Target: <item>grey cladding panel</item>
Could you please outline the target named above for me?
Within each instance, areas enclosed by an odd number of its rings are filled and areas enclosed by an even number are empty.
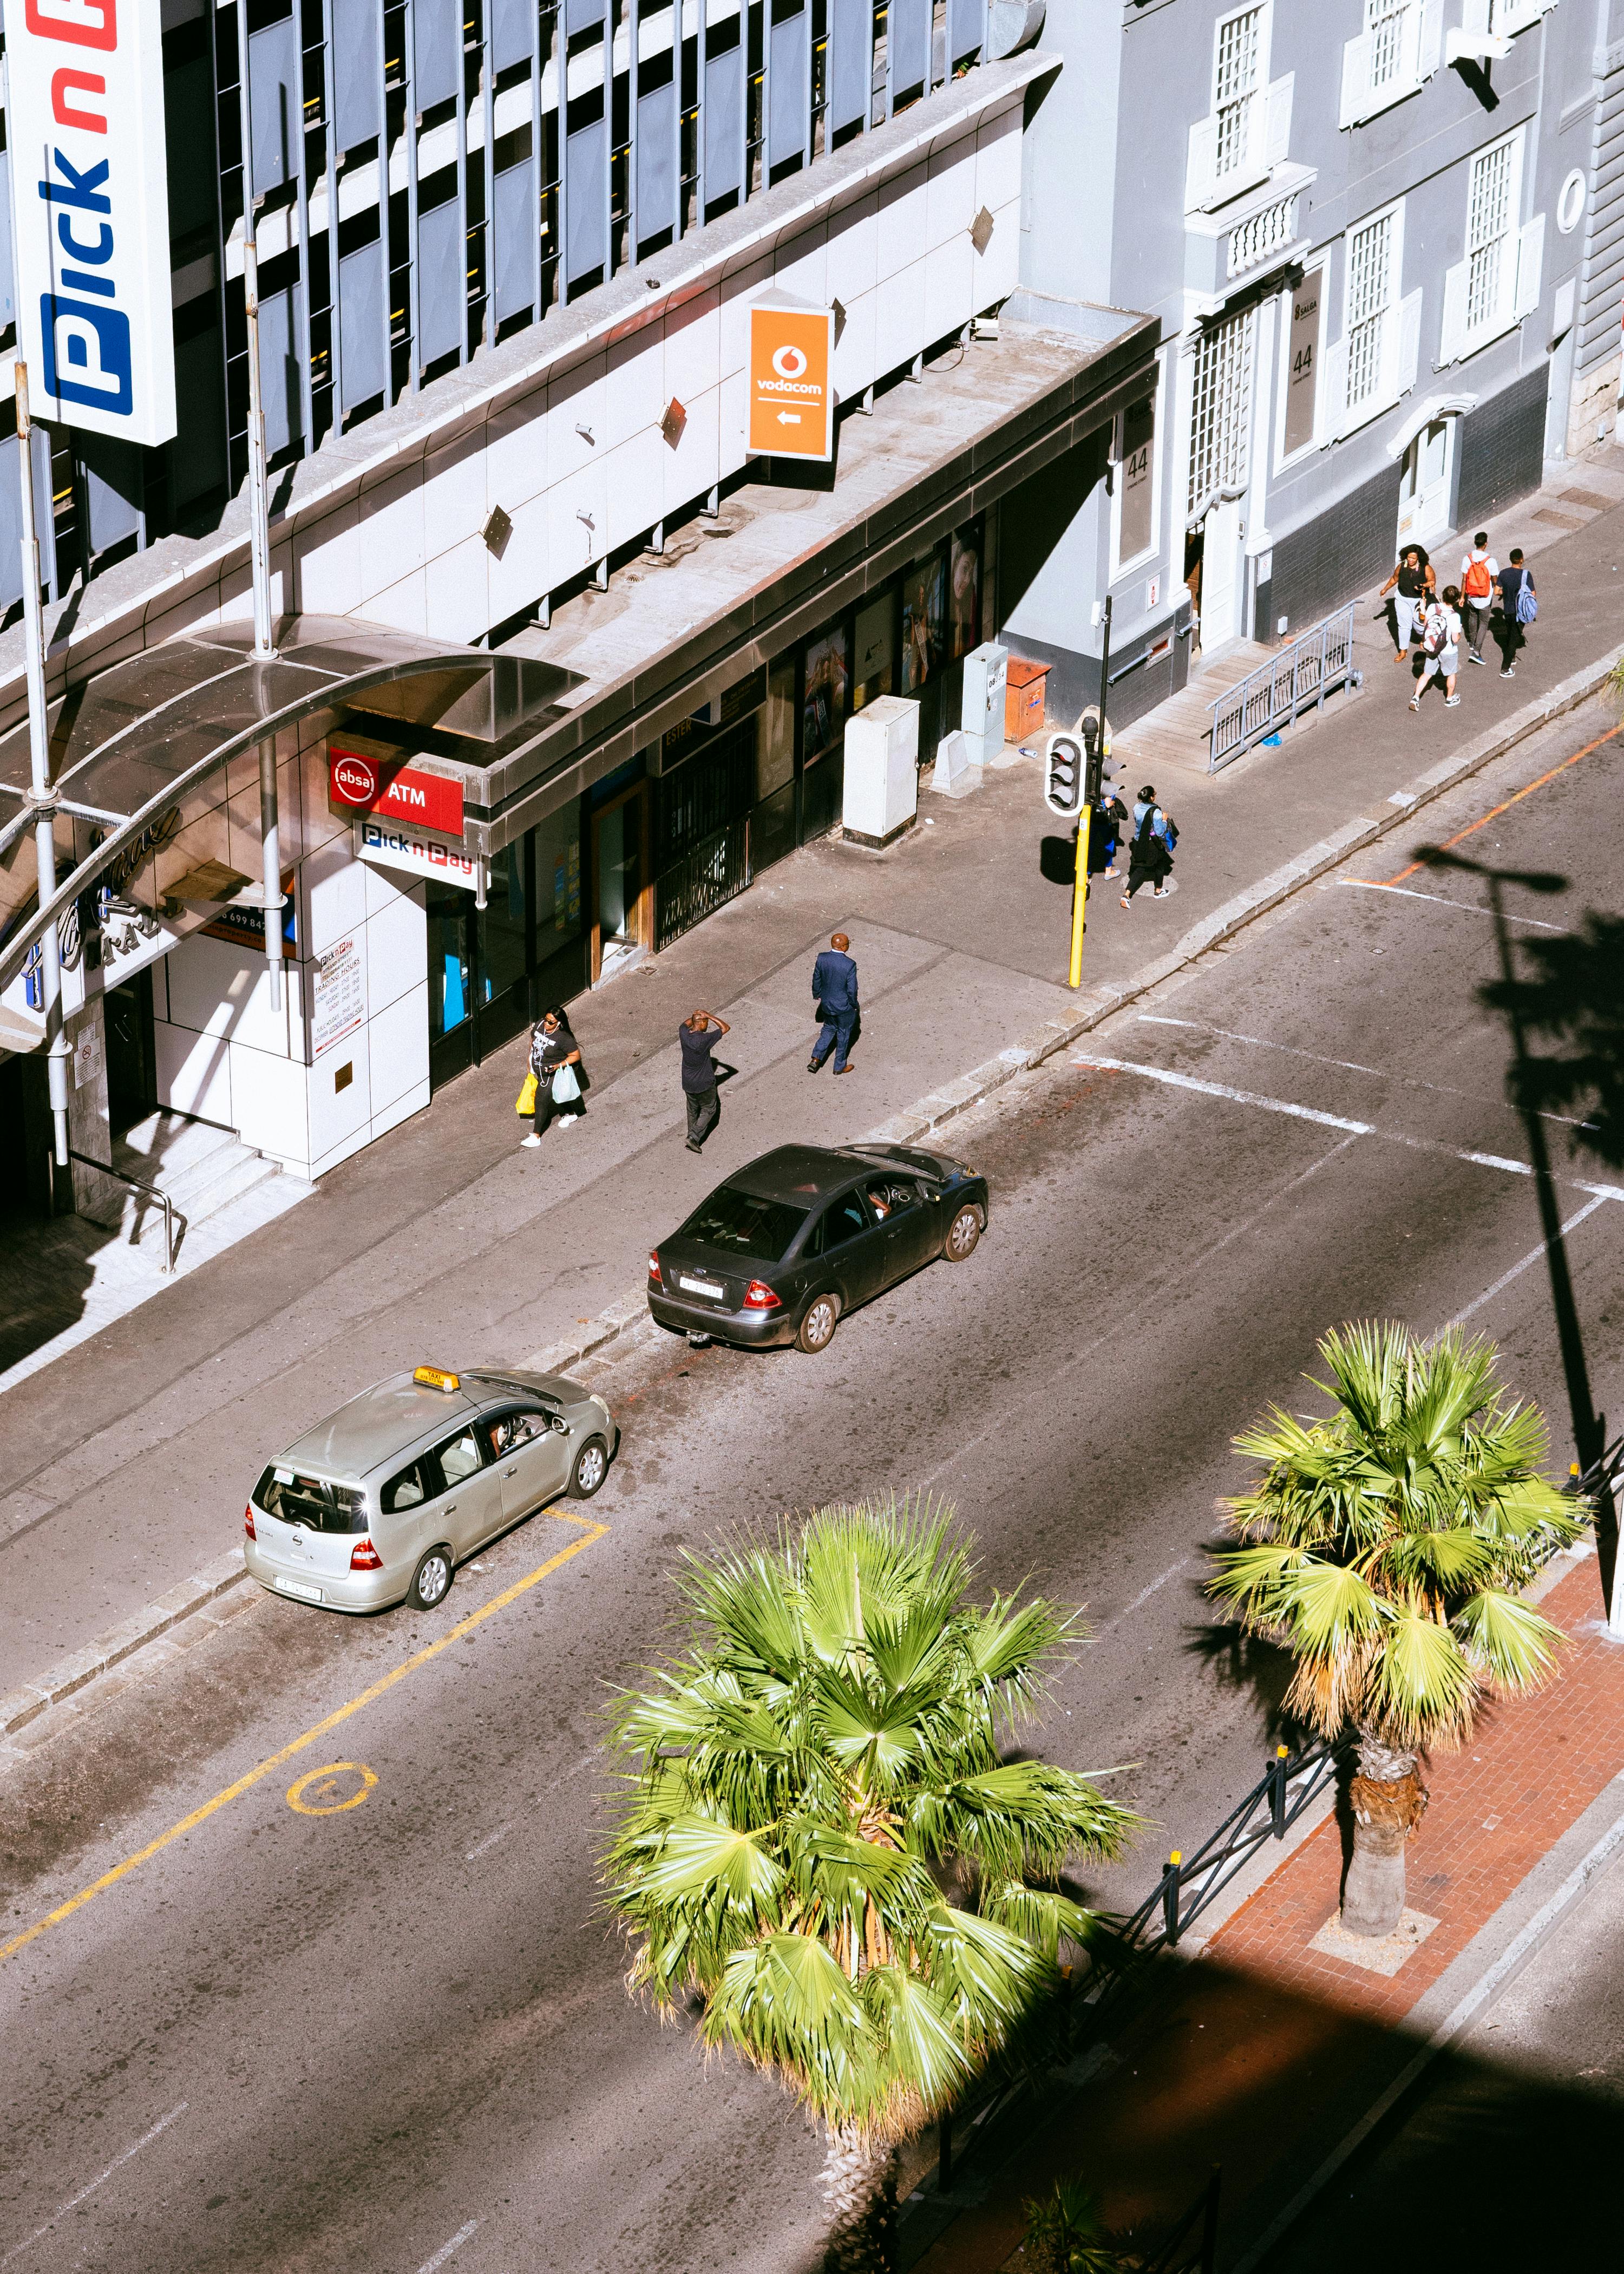
[[[872,73],[872,0],[830,0],[829,109],[826,124],[830,134],[864,118],[869,105]]]
[[[565,186],[566,272],[570,284],[607,263],[608,123],[601,119],[568,135],[566,147]]]
[[[16,451],[19,446],[14,436],[0,440],[0,608],[8,608],[22,599],[20,483]],[[49,545],[51,528],[49,441],[43,429],[36,425],[32,432],[34,511],[41,542],[41,574],[49,579]]]
[[[427,109],[458,93],[462,61],[462,10],[460,0],[413,0],[413,95],[417,109]]]
[[[346,414],[358,405],[386,392],[383,243],[377,240],[341,258],[339,269],[342,410]]]
[[[569,37],[583,30],[602,23],[605,14],[605,0],[565,0],[566,36]]]
[[[495,269],[495,311],[498,322],[535,305],[535,262],[538,227],[533,161],[528,158],[494,177]]]
[[[985,34],[986,0],[947,0],[948,61],[950,65],[974,54],[981,48]]]
[[[291,284],[274,293],[261,295],[259,326],[260,373],[267,456],[274,456],[301,438],[303,422],[297,344],[301,329],[299,286]]]
[[[249,45],[250,96],[253,194],[260,195],[291,178],[297,172],[301,109],[298,85],[297,19],[291,16],[251,35]]]
[[[893,45],[891,64],[892,99],[925,80],[929,64],[932,21],[932,0],[891,0],[888,20]]]
[[[744,49],[738,44],[722,54],[707,58],[704,94],[704,165],[703,196],[708,203],[743,186]]]
[[[770,112],[768,132],[768,162],[771,167],[806,151],[808,139],[810,97],[808,45],[808,14],[804,11],[771,26]]]
[[[640,243],[676,227],[678,188],[678,122],[677,87],[674,79],[638,99],[636,117],[636,226]]]
[[[91,551],[97,554],[137,532],[141,522],[144,473],[140,454],[133,446],[114,439],[86,433],[79,441],[89,520]]]
[[[537,30],[537,0],[492,0],[491,17],[492,67],[499,73],[535,53]]]
[[[418,366],[423,367],[461,347],[465,320],[466,288],[458,201],[454,198],[418,216]]]
[[[0,150],[0,215],[8,217],[7,225],[0,228],[0,328],[16,322],[16,314],[11,230],[9,225],[11,161],[10,150]],[[0,485],[6,483],[7,476],[0,472]]]
[[[331,0],[333,31],[332,49],[336,147],[343,152],[380,133],[382,117],[382,0]]]

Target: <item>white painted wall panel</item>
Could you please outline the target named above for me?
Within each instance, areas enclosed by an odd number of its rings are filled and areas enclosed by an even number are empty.
[[[369,1063],[373,1134],[381,1133],[377,1123],[401,1100],[427,1100],[429,1079],[428,1008],[426,979],[380,1012],[375,1005],[365,1037]]]
[[[304,1067],[235,1043],[231,1047],[231,1081],[236,1126],[244,1142],[300,1174],[308,1174],[311,1156],[307,1114],[307,1073]]]

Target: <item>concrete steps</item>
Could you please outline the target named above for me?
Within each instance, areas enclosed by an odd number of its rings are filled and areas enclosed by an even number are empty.
[[[1252,640],[1235,640],[1209,658],[1203,656],[1183,689],[1113,736],[1113,757],[1125,762],[1126,773],[1138,778],[1124,784],[1131,792],[1143,780],[1156,782],[1158,767],[1207,773],[1211,704],[1244,677],[1267,662],[1273,650]]]
[[[166,1194],[186,1232],[280,1172],[278,1165],[241,1141],[233,1132],[161,1111],[134,1126],[113,1144],[114,1167]],[[130,1243],[161,1250],[164,1234],[163,1210],[142,1194],[125,1191],[119,1228]]]

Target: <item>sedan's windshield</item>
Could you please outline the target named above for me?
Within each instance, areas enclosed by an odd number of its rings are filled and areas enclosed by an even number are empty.
[[[271,1515],[312,1530],[342,1533],[357,1533],[366,1530],[367,1519],[365,1495],[359,1490],[298,1473],[283,1465],[273,1465],[265,1471],[252,1495],[256,1504]]]
[[[805,1222],[808,1211],[783,1202],[763,1198],[726,1184],[711,1194],[683,1225],[679,1237],[771,1262],[780,1261]]]

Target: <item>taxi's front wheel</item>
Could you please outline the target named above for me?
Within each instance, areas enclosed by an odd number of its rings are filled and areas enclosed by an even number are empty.
[[[425,1610],[436,1608],[447,1593],[452,1579],[452,1564],[449,1554],[444,1547],[434,1547],[426,1552],[419,1561],[406,1601],[413,1609]]]

